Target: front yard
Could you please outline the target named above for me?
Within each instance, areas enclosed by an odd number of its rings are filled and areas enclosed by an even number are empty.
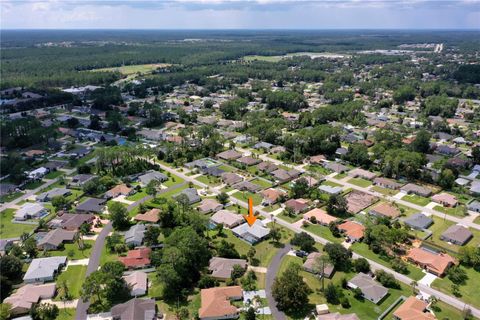
[[[465,270],[468,277],[464,285],[459,285],[459,291],[461,295],[459,298],[465,302],[472,305],[476,307],[480,307],[480,291],[478,290],[478,286],[480,282],[480,273],[476,271],[472,268],[468,268],[462,267],[463,270]],[[453,282],[448,279],[448,276],[443,278],[438,278],[433,282],[432,287],[450,295],[452,295],[452,286]]]
[[[430,199],[413,194],[408,194],[404,196],[403,195],[402,200],[421,206],[426,206],[429,202],[430,204]]]
[[[48,251],[48,256],[67,256],[71,260],[76,260],[89,258],[95,242],[92,240],[85,240],[84,243],[85,246],[82,252],[77,243],[68,243],[64,244],[64,249],[60,250]]]
[[[365,188],[366,188],[373,184],[372,183],[371,181],[361,178],[353,178],[347,181],[347,182],[354,185]]]
[[[0,214],[0,239],[5,239],[19,237],[24,233],[29,233],[35,229],[37,225],[35,224],[25,224],[13,223],[12,220],[15,213],[15,209],[4,209]]]
[[[63,281],[66,281],[69,292],[73,299],[79,298],[80,296],[81,287],[85,279],[85,275],[87,266],[79,265],[69,266],[68,265],[67,269],[62,272],[58,277],[56,282],[59,284]]]
[[[260,205],[263,199],[259,194],[255,194],[247,191],[237,191],[239,192],[235,192],[232,196],[239,200],[243,201],[248,203],[248,200],[251,196],[253,203],[254,206]]]

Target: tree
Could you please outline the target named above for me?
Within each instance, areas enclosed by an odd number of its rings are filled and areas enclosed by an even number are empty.
[[[145,245],[149,246],[156,245],[159,243],[159,239],[158,239],[161,233],[161,231],[159,227],[155,226],[148,226],[144,234],[144,241]]]
[[[33,320],[55,320],[57,317],[59,313],[59,309],[56,305],[52,304],[44,303],[46,304],[34,304],[30,312],[30,314]]]
[[[322,289],[320,290],[324,291],[325,287],[324,286],[325,272],[325,268],[331,263],[330,258],[326,255],[323,254],[321,255],[315,259],[313,268],[316,274],[319,274],[321,277]]]
[[[246,269],[241,266],[237,264],[236,263],[233,267],[231,274],[231,278],[234,282],[237,279],[241,278],[245,273]]]
[[[466,246],[464,246],[459,249],[459,258],[461,263],[467,266],[471,266],[472,267],[476,270],[480,270],[480,247]]]
[[[32,237],[31,237],[24,241],[22,246],[24,251],[30,258],[34,258],[37,257],[38,253],[37,246],[35,239]]]
[[[454,266],[448,269],[447,273],[448,277],[454,284],[461,285],[465,284],[465,283],[468,278],[468,277],[464,269],[459,266]]]
[[[441,172],[438,178],[437,183],[444,189],[451,189],[453,186],[456,179],[456,177],[452,170],[447,168],[444,168]]]
[[[351,144],[348,149],[348,151],[346,155],[347,160],[356,165],[361,166],[367,166],[369,165],[371,161],[368,153],[368,149],[364,144],[360,144],[358,143],[356,144]]]
[[[158,188],[160,184],[160,181],[155,179],[151,179],[153,180],[150,180],[145,188],[145,192],[149,195],[155,197],[158,192]]]
[[[346,271],[350,269],[352,252],[348,249],[344,248],[341,244],[337,243],[329,243],[324,247],[324,251],[326,251],[332,263],[337,270],[341,270]]]
[[[112,223],[113,228],[116,230],[122,230],[126,229],[129,225],[128,214],[127,209],[119,202],[113,202],[109,207],[108,209]]]
[[[253,307],[249,307],[245,313],[244,319],[247,320],[254,320],[256,319],[256,315],[255,310]]]
[[[472,148],[472,152],[473,162],[476,163],[480,163],[480,146],[476,146]]]
[[[11,305],[8,303],[1,303],[0,306],[0,320],[7,320],[11,318]]]
[[[363,272],[361,273],[366,273],[370,272],[370,265],[368,261],[364,258],[360,258],[353,260],[353,266],[356,272],[358,273]]]
[[[60,196],[55,196],[57,197],[53,197],[51,202],[56,211],[63,210],[69,210],[71,207],[71,203],[66,197]]]
[[[229,197],[227,193],[223,192],[217,195],[217,199],[222,205],[226,205],[228,202],[229,201]]]
[[[412,288],[412,293],[415,294],[416,294],[417,290],[416,292],[417,285],[418,287],[418,282],[414,280],[410,283],[410,284]]]
[[[383,270],[377,270],[375,273],[376,280],[382,284],[383,286],[391,288],[400,288],[400,284],[399,283],[392,274],[388,273]]]
[[[278,244],[281,238],[281,234],[279,229],[274,227],[270,230],[269,235],[269,237],[274,240],[274,242]]]
[[[242,287],[244,290],[249,291],[253,291],[257,289],[256,282],[257,278],[255,272],[251,270],[247,272],[245,277],[243,277],[241,281]]]
[[[340,216],[345,215],[347,212],[347,204],[346,200],[343,195],[339,194],[337,195],[331,195],[329,198],[327,205],[327,211],[328,213]]]
[[[313,251],[315,243],[315,240],[308,234],[304,232],[300,232],[302,233],[296,233],[290,242],[292,245],[299,246],[301,250],[308,252],[309,252]]]
[[[340,295],[340,288],[339,288],[331,282],[327,285],[327,286],[324,292],[325,297],[328,303],[333,304],[335,305],[339,303]]]
[[[295,181],[291,188],[290,194],[291,198],[301,198],[307,195],[309,191],[309,187],[308,182],[306,179],[302,177]]]
[[[408,85],[406,85],[399,87],[394,93],[393,98],[395,102],[399,104],[404,102],[413,100],[415,97],[415,89]]]
[[[290,264],[284,272],[280,276],[275,278],[272,288],[272,294],[280,310],[290,311],[301,309],[304,305],[308,303],[308,296],[311,292],[311,290],[303,280],[302,276],[299,274],[300,270],[300,266],[297,264]]]
[[[217,254],[219,257],[235,259],[239,258],[240,256],[233,243],[230,243],[222,239],[218,246],[217,247]]]
[[[249,260],[250,264],[253,264],[253,261],[256,253],[256,249],[252,246],[249,249],[248,253],[247,251],[247,256]]]
[[[410,145],[411,149],[416,152],[423,153],[427,153],[430,149],[430,144],[431,134],[427,131],[423,129],[417,132],[415,139]]]

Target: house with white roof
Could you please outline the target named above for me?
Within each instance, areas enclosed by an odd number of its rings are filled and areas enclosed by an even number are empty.
[[[55,280],[54,279],[56,274],[58,274],[61,268],[65,266],[67,261],[67,256],[53,256],[55,257],[50,257],[34,259],[32,260],[28,269],[23,278],[25,283],[41,283]]]
[[[44,206],[38,203],[32,203],[28,202],[24,204],[23,204],[20,209],[17,210],[14,215],[14,219],[17,221],[24,221],[28,219],[39,219],[48,214],[50,212]]]

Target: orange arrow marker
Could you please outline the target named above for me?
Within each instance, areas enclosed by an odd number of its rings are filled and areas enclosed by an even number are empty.
[[[251,226],[252,226],[256,220],[257,219],[254,215],[253,208],[253,202],[252,198],[249,198],[248,201],[249,209],[249,213],[248,215],[244,215],[245,220],[246,220],[250,227]]]

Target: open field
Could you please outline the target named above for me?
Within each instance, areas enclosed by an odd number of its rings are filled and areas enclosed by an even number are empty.
[[[130,65],[118,67],[102,68],[89,70],[89,71],[96,72],[113,72],[117,71],[124,75],[130,75],[140,73],[145,74],[143,73],[148,73],[158,68],[161,68],[170,66],[170,64],[141,64],[139,65]]]

